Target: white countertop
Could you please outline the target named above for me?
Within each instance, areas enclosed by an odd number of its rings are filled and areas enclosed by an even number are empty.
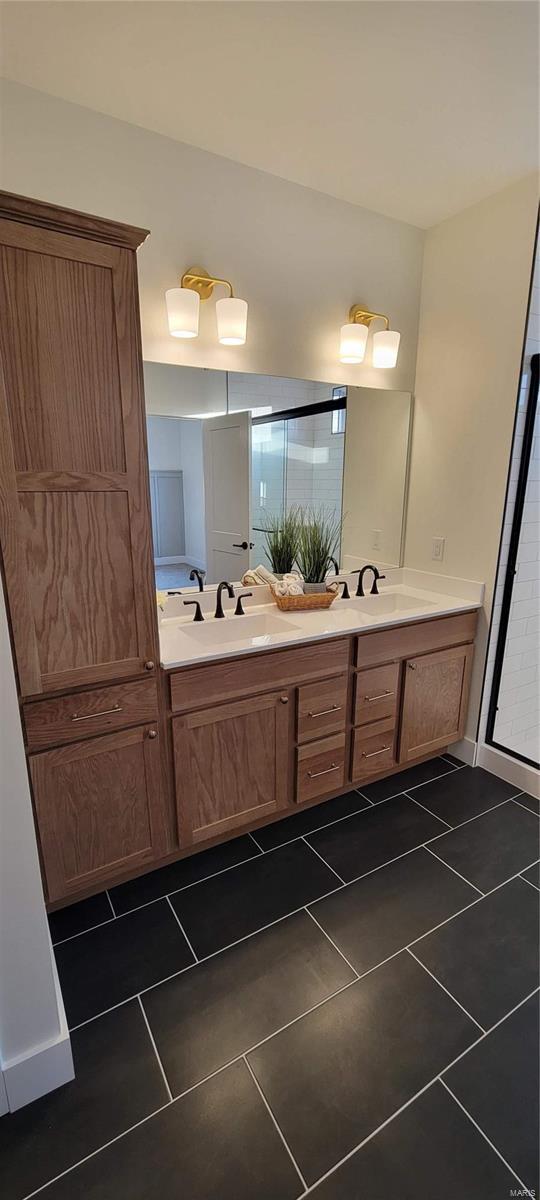
[[[348,580],[351,598],[348,602],[338,597],[327,610],[281,612],[273,600],[269,589],[263,586],[250,588],[235,584],[235,593],[253,590],[253,597],[244,601],[245,617],[234,616],[235,601],[230,600],[225,591],[222,596],[225,619],[214,619],[216,592],[210,589],[202,594],[191,588],[167,599],[164,610],[158,609],[161,663],[168,670],[231,657],[238,657],[293,645],[374,630],[481,608],[485,589],[482,583],[401,568],[387,569],[385,581],[379,583],[379,597],[355,598],[358,575],[339,577]],[[199,624],[193,621],[194,609],[185,610],[183,599],[199,599],[205,620]],[[370,574],[365,581],[367,587],[372,586]]]

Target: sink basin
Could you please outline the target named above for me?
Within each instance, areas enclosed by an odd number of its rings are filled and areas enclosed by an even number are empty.
[[[193,623],[186,626],[182,625],[182,633],[203,645],[219,646],[227,643],[248,641],[256,644],[260,641],[263,645],[265,639],[273,635],[299,630],[299,626],[282,618],[268,614],[247,615],[240,617],[231,616],[224,619],[211,619],[201,623]]]
[[[377,595],[369,595],[365,597],[355,598],[354,603],[361,611],[374,616],[378,614],[388,614],[435,607],[435,602],[427,600],[421,596],[396,592],[387,592]]]

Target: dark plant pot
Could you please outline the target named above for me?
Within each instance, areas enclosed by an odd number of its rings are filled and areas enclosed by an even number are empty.
[[[304,582],[304,592],[307,594],[321,593],[326,592],[327,588],[326,582],[320,582],[314,583]]]

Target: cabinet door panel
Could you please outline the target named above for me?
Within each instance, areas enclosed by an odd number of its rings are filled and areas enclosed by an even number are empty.
[[[282,694],[272,694],[224,705],[173,719],[173,730],[177,805],[182,844],[189,844],[238,827],[285,806],[287,802],[289,710]]]
[[[31,756],[30,765],[41,846],[49,899],[54,901],[93,885],[125,867],[133,868],[150,861],[162,850],[160,828],[160,784],[159,739],[146,725],[133,729]]]
[[[4,444],[0,456],[0,527],[8,600],[22,697],[139,674],[157,658],[157,625],[155,607],[135,259],[133,251],[7,220],[0,220],[0,307],[5,317],[0,326],[0,434]]]
[[[465,645],[408,660],[405,665],[405,674],[400,749],[400,763],[431,753],[460,739],[464,729],[473,653],[473,645]]]

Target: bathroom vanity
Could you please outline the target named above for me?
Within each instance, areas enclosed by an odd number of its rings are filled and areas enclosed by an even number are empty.
[[[0,193],[0,299],[4,316],[0,332],[0,541],[20,705],[46,898],[50,907],[63,905],[160,865],[436,754],[460,738],[464,727],[477,615],[483,586],[399,569],[387,570],[380,596],[336,600],[326,612],[279,613],[265,587],[255,588],[242,616],[234,616],[234,601],[224,597],[225,619],[212,617],[216,595],[210,588],[199,597],[205,621],[192,623],[182,597],[171,597],[163,611],[156,606],[135,253],[146,231]],[[410,403],[402,401],[400,496],[404,496]],[[404,522],[400,498],[393,539],[399,547]],[[348,532],[350,561],[359,531]]]

